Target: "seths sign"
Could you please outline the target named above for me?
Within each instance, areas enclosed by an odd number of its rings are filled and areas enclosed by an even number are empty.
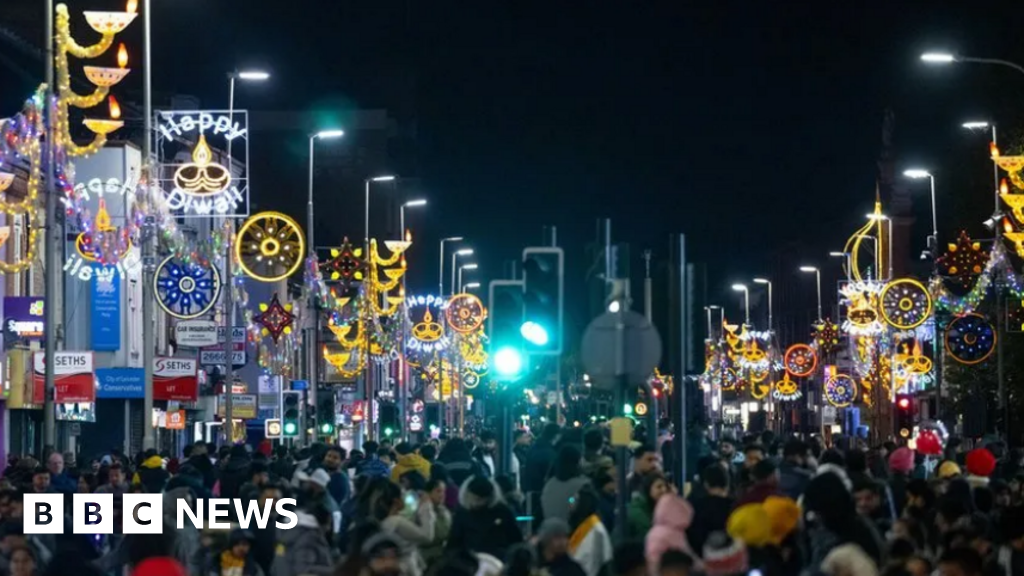
[[[154,359],[153,376],[153,400],[179,401],[194,402],[198,397],[198,384],[197,380],[198,364],[194,358],[159,357]]]
[[[55,352],[53,369],[55,378],[55,402],[59,404],[72,403],[90,403],[95,401],[96,395],[96,380],[94,372],[93,352]],[[46,356],[44,352],[36,352],[33,357],[33,403],[43,404],[45,397],[45,380]]]

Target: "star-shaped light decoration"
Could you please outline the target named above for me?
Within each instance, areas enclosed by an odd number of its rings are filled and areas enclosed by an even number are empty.
[[[329,281],[348,283],[354,281],[361,281],[364,277],[364,269],[363,248],[353,246],[347,237],[344,237],[341,247],[330,249],[330,259],[321,264],[322,270]]]
[[[824,356],[832,353],[838,350],[841,346],[840,334],[839,329],[830,319],[826,318],[823,322],[817,323],[813,326],[812,335],[814,342],[818,349],[818,353]]]
[[[964,287],[970,286],[974,279],[982,273],[989,259],[989,253],[982,248],[980,243],[972,240],[965,231],[961,231],[956,242],[948,244],[948,251],[936,260],[939,271],[944,275],[957,282]]]
[[[263,336],[270,335],[276,344],[282,334],[289,334],[296,317],[291,311],[292,305],[290,304],[282,306],[276,293],[275,293],[270,303],[260,303],[259,306],[261,313],[253,317],[253,320],[262,327]]]

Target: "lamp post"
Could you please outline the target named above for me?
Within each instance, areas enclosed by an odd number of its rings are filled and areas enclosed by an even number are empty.
[[[821,287],[821,278],[820,271],[817,267],[811,266],[802,266],[798,269],[804,273],[811,273],[815,274],[816,280],[817,308],[818,322],[819,324],[823,322]]]
[[[303,341],[305,348],[307,372],[306,376],[312,390],[317,390],[318,370],[318,353],[319,317],[317,312],[315,299],[311,292],[307,301],[308,317],[306,324],[306,336]],[[309,256],[313,256],[315,252],[314,235],[314,184],[315,144],[317,140],[342,138],[344,131],[339,129],[330,129],[320,131],[309,136],[309,159],[308,182],[307,219],[306,229],[308,252]],[[319,422],[314,422],[315,429]]]
[[[474,270],[478,269],[478,264],[474,263],[467,263],[459,266],[458,270],[457,279],[457,283],[454,285],[458,287],[458,293],[462,293],[463,284],[462,279],[462,275],[464,270]]]
[[[909,169],[904,171],[904,176],[914,179],[921,179],[926,178],[930,180],[931,200],[932,226],[932,233],[928,242],[928,248],[932,251],[933,261],[938,256],[937,252],[938,248],[936,198],[935,185],[935,178],[929,171],[921,169]]]
[[[481,285],[479,282],[469,282],[462,286],[462,292],[467,292],[465,291],[479,289]]]
[[[234,344],[232,335],[234,318],[232,249],[234,232],[234,219],[228,216],[229,225],[227,232],[231,237],[231,241],[225,243],[225,259],[224,268],[225,272],[224,307],[225,340],[224,344],[225,366],[224,392],[225,403],[224,431],[226,440],[229,444],[233,443],[233,356]],[[248,71],[236,71],[228,74],[229,82],[229,98],[228,121],[233,125],[235,81],[256,82],[269,80],[269,72],[250,70]],[[227,168],[229,175],[233,169],[232,150],[232,139],[227,140]],[[152,392],[151,388],[146,391],[150,402],[144,402],[144,412],[151,415],[152,409]]]
[[[921,60],[926,63],[939,65],[957,63],[971,63],[999,65],[1013,69],[1024,74],[1024,67],[1013,62],[1000,59],[963,56],[944,52],[927,52],[920,56]]]
[[[750,317],[749,294],[749,288],[744,284],[737,283],[732,285],[732,290],[739,292],[743,292],[744,296],[745,320],[745,326],[751,326]]]
[[[851,268],[852,270],[852,254],[848,252],[836,251],[832,251],[828,253],[830,257],[839,258],[844,258],[848,273]]]
[[[875,221],[888,221],[887,234],[886,233],[888,243],[886,256],[887,260],[886,264],[887,270],[887,280],[892,280],[893,276],[893,256],[892,235],[892,223],[889,217],[883,214],[870,213],[865,216],[870,220]],[[880,239],[875,241],[876,251],[876,258],[881,265],[881,257],[877,248]],[[882,270],[877,271],[880,279],[883,271]]]
[[[464,248],[455,251],[452,255],[451,272],[451,289],[453,295],[458,287],[456,283],[456,273],[457,269],[456,265],[458,256],[466,256],[473,255],[474,251],[470,248]]]
[[[963,123],[962,127],[971,131],[989,129],[991,134],[991,141],[993,145],[998,145],[997,132],[996,124],[985,121],[969,121]],[[1001,209],[1000,200],[999,170],[997,164],[993,161],[994,204],[994,214],[999,214]],[[1001,227],[997,226],[995,228],[997,237],[1002,235]],[[998,221],[998,218],[993,219]]]
[[[767,286],[768,304],[768,329],[771,333],[773,326],[773,306],[772,283],[769,279],[763,278],[753,278],[754,283]]]
[[[414,200],[407,201],[400,206],[400,240],[405,240],[405,212],[406,208],[422,207],[427,205],[427,199],[416,199]]]
[[[444,295],[443,279],[444,275],[445,249],[445,242],[458,242],[463,240],[463,237],[459,236],[454,236],[452,237],[448,237],[440,240],[439,276],[439,285],[438,296],[441,297]]]
[[[369,258],[369,225],[370,203],[370,194],[371,182],[388,182],[396,180],[396,176],[392,175],[382,175],[364,180],[365,188],[364,221],[364,251]]]

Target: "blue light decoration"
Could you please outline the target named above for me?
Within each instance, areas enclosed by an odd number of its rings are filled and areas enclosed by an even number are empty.
[[[837,407],[845,407],[851,405],[857,396],[857,385],[855,380],[848,375],[838,373],[837,366],[831,365],[825,367],[823,389],[825,399],[833,406]]]
[[[168,314],[180,319],[191,319],[204,315],[212,309],[219,298],[222,287],[218,270],[212,266],[205,266],[195,263],[185,263],[172,256],[165,259],[157,269],[154,279],[154,289],[159,306]]]
[[[977,364],[987,359],[995,349],[997,335],[991,323],[984,317],[979,314],[971,313],[955,319],[948,326],[945,335],[945,346],[948,353],[957,361],[963,364],[970,365]]]

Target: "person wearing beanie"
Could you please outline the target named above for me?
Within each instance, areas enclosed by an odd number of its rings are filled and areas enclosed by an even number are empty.
[[[942,480],[950,480],[962,475],[962,471],[959,465],[955,461],[949,460],[945,460],[938,466],[936,476]]]
[[[742,541],[731,538],[723,532],[714,532],[708,539],[703,550],[703,568],[705,576],[734,576],[747,573],[748,567],[748,558],[746,549]]]
[[[747,548],[758,548],[768,545],[772,540],[770,519],[762,504],[746,504],[739,507],[730,515],[726,529],[728,534],[733,538],[742,541]]]
[[[906,502],[906,487],[911,478],[915,463],[914,452],[906,447],[900,447],[893,451],[888,459],[890,472],[888,483],[891,501],[897,518],[901,514]]]
[[[206,573],[211,576],[263,576],[262,571],[249,553],[253,539],[252,533],[236,527],[229,535],[227,546],[219,555],[212,556]]]
[[[467,548],[476,552],[488,554],[497,558],[504,558],[509,547],[522,542],[522,534],[517,525],[515,516],[501,496],[501,492],[491,479],[481,476],[473,476],[463,484],[459,494],[459,507],[453,519],[447,549]]]
[[[570,539],[569,541],[570,528],[567,522],[559,518],[548,518],[542,522],[537,534],[537,544],[541,566],[552,576],[587,576],[586,572],[569,554]]]
[[[989,478],[995,470],[997,462],[995,456],[987,448],[978,448],[968,453],[965,462],[968,474],[967,480],[972,487],[985,486],[989,483]]]
[[[799,524],[801,512],[799,507],[793,499],[787,497],[769,496],[762,505],[768,517],[770,530],[770,544],[779,545],[791,535]]]
[[[678,550],[689,554],[699,566],[699,558],[693,551],[688,541],[686,531],[693,521],[694,509],[687,501],[675,494],[667,494],[659,499],[655,507],[653,526],[646,536],[646,552],[647,564],[654,571],[661,563],[661,559],[664,553],[669,550]]]

